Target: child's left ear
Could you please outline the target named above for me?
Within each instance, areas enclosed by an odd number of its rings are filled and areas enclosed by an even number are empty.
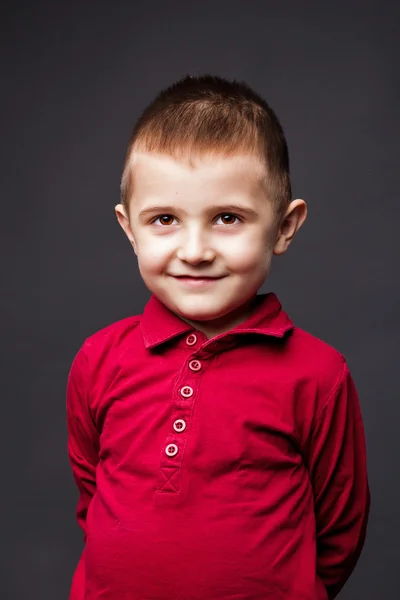
[[[276,242],[274,247],[273,254],[280,255],[285,252],[292,241],[297,232],[303,224],[307,216],[307,206],[304,200],[300,199],[296,199],[291,202],[283,218],[279,227]]]
[[[137,248],[135,240],[132,231],[128,216],[126,212],[125,207],[121,204],[115,205],[115,211],[117,219],[121,227],[125,233],[132,246],[135,253],[137,256]]]

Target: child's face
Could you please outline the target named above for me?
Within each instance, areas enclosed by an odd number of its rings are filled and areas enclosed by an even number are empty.
[[[302,222],[298,203],[306,204],[300,200],[292,202],[290,207],[298,217],[296,224],[281,226],[276,220],[273,205],[266,197],[261,182],[261,164],[255,157],[248,155],[229,157],[199,158],[193,166],[164,155],[141,154],[134,157],[134,172],[133,191],[127,215],[122,204],[116,207],[117,218],[134,247],[142,277],[148,289],[172,311],[201,330],[215,333],[229,329],[246,318],[248,304],[263,283],[269,271],[272,255],[283,253]]]

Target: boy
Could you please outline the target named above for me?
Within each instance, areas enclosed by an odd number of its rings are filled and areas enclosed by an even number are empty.
[[[304,200],[291,200],[287,145],[280,125],[271,107],[246,85],[210,76],[184,78],[161,93],[138,120],[128,149],[122,181],[122,201],[115,213],[137,256],[141,276],[152,295],[142,315],[124,319],[90,336],[75,357],[68,382],[67,403],[70,460],[80,495],[76,516],[84,532],[85,547],[73,579],[70,600],[330,600],[336,596],[355,566],[364,542],[369,506],[364,433],[356,390],[343,356],[323,342],[294,326],[273,293],[256,295],[268,273],[272,255],[283,255],[307,216]]]

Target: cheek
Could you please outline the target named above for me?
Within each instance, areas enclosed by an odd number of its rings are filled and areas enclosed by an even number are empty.
[[[244,272],[251,268],[257,268],[262,269],[268,266],[271,258],[272,252],[271,243],[266,238],[266,236],[257,235],[248,237],[245,241],[241,240],[240,243],[235,243],[239,240],[235,240],[232,244],[226,243],[223,248],[223,254],[226,258],[226,264],[234,269],[238,272]]]
[[[167,263],[171,252],[170,244],[168,244],[166,240],[158,239],[150,239],[152,240],[140,239],[137,240],[137,256],[139,269],[143,273],[156,273],[163,269]]]
[[[161,257],[157,254],[153,252],[147,252],[140,249],[137,256],[139,269],[142,273],[155,273],[159,271],[163,264]]]

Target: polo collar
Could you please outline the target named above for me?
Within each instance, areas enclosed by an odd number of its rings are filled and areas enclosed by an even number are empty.
[[[239,334],[247,334],[251,333],[282,338],[293,329],[293,323],[283,310],[280,302],[274,292],[255,296],[252,312],[246,320],[227,332],[216,337],[222,340],[225,336]],[[193,326],[185,322],[167,308],[156,296],[152,295],[145,307],[141,320],[141,327],[146,348],[150,349],[189,331],[193,331]]]

